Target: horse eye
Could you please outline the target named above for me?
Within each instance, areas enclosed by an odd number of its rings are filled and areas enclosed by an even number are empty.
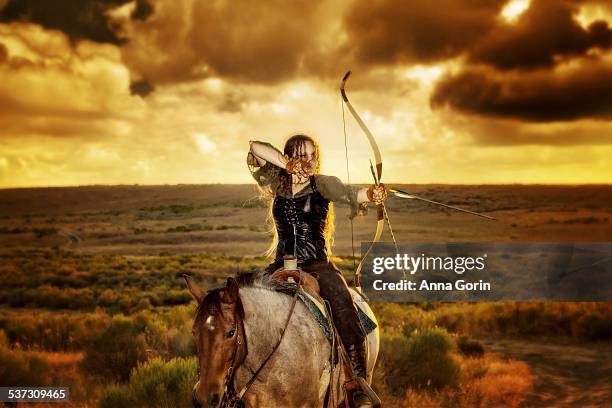
[[[227,338],[229,338],[233,337],[235,333],[235,329],[231,329],[233,330],[228,331],[227,336]]]

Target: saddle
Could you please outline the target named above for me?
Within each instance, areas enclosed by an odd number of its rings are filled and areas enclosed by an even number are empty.
[[[327,309],[326,303],[320,296],[320,288],[317,279],[309,273],[298,269],[295,257],[285,257],[285,265],[271,274],[271,278],[276,280],[297,283],[302,287],[298,296],[316,319],[327,338],[334,347],[331,354],[329,372],[322,377],[320,393],[327,391],[327,397],[329,398],[332,385],[332,372],[335,366],[340,364],[348,377],[342,387],[344,392],[346,404],[351,408],[355,407],[352,397],[352,392],[358,389],[363,390],[373,403],[373,407],[380,407],[380,401],[369,385],[364,379],[355,376],[348,357],[345,352],[336,328],[330,318],[330,313]],[[372,322],[359,306],[357,308],[362,326],[367,334],[376,328],[376,323]],[[327,407],[330,401],[327,399],[325,406]]]
[[[271,279],[284,282],[299,283],[300,285],[298,296],[316,320],[329,342],[333,344],[333,339],[336,337],[334,332],[336,328],[331,320],[326,301],[321,298],[319,284],[317,280],[313,275],[298,268],[297,263],[294,257],[286,256],[285,260],[286,264],[275,271],[270,275]],[[371,320],[364,310],[356,304],[361,325],[366,335],[370,333],[377,328],[377,324]]]
[[[271,276],[272,279],[283,281],[298,283],[303,287],[313,292],[317,295],[320,295],[320,288],[318,282],[312,275],[307,272],[296,270],[287,270],[282,267],[274,272]]]

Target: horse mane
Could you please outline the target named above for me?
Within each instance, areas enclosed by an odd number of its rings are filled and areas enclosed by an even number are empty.
[[[293,295],[297,289],[297,285],[289,282],[272,279],[271,275],[261,270],[253,270],[247,272],[239,273],[235,278],[238,284],[239,288],[260,288],[289,295]],[[208,290],[206,294],[196,309],[196,322],[199,322],[204,316],[211,315],[217,315],[221,307],[221,293],[226,286],[221,286]],[[238,303],[238,313],[240,318],[244,319],[244,311],[241,300]]]
[[[271,274],[265,272],[261,270],[254,270],[246,272],[237,275],[236,279],[240,288],[258,288],[267,289],[274,292],[280,292],[289,295],[293,295],[297,288],[296,284],[271,278]]]

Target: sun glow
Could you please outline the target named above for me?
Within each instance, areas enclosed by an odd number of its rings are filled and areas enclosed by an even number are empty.
[[[524,12],[528,9],[530,4],[530,0],[512,0],[506,4],[502,10],[501,13],[502,18],[509,22],[515,22],[520,16]]]
[[[418,80],[422,83],[427,84],[431,84],[437,80],[441,76],[444,71],[444,68],[440,66],[429,66],[417,65],[406,70],[405,73],[406,78]]]
[[[192,133],[193,142],[194,141],[199,152],[204,154],[213,152],[217,148],[216,144],[212,141],[210,137],[204,133],[200,132]]]
[[[219,91],[221,90],[223,86],[223,82],[221,79],[213,77],[214,78],[209,78],[204,81],[205,85],[209,90],[214,91]]]
[[[612,22],[612,15],[609,14],[605,8],[599,5],[588,4],[581,6],[577,15],[575,15],[575,18],[582,27],[586,29],[589,25],[595,21],[600,20],[607,21],[608,23]]]

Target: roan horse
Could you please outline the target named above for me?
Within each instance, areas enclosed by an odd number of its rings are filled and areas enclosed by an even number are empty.
[[[340,406],[344,397],[342,387],[345,380],[344,371],[339,365],[330,370],[330,355],[332,347],[310,312],[300,300],[294,303],[293,296],[275,290],[280,283],[259,274],[251,273],[228,279],[225,287],[209,291],[205,296],[191,277],[185,275],[189,291],[198,304],[193,330],[199,358],[199,380],[193,388],[193,407],[217,407],[234,406],[227,398],[226,389],[240,396],[245,407],[329,407]],[[369,334],[368,381],[370,383],[379,346],[379,333],[377,328]],[[355,300],[374,322],[375,316],[360,295],[351,290]],[[287,319],[294,304],[293,312],[287,325]],[[286,326],[282,340],[281,334]]]

